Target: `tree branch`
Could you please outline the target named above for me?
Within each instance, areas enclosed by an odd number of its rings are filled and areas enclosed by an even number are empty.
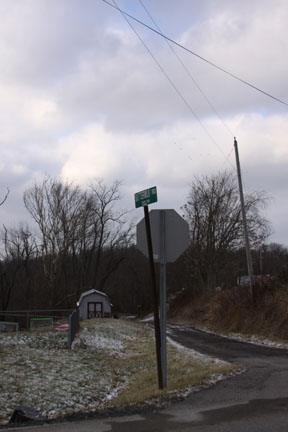
[[[7,190],[6,194],[4,198],[0,203],[0,206],[3,205],[6,200],[7,199],[10,192],[10,191],[8,187]]]

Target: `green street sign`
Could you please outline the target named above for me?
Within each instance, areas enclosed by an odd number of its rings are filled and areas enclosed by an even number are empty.
[[[136,208],[144,206],[146,206],[152,203],[157,202],[157,190],[156,186],[151,188],[138,192],[134,195],[135,199],[135,204]]]

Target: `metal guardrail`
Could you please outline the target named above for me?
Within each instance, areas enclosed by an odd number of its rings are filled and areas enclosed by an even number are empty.
[[[75,309],[69,317],[69,321],[68,338],[68,349],[71,349],[72,345],[73,342],[78,331],[80,326],[79,321],[79,308]]]

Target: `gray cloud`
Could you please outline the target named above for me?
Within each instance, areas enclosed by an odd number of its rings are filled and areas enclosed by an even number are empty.
[[[164,40],[138,25],[137,30],[202,123],[202,127],[185,105],[120,14],[100,1],[62,0],[55,2],[48,0],[2,0],[0,6],[0,145],[1,149],[0,186],[12,188],[9,200],[0,210],[1,222],[11,222],[28,217],[23,210],[22,197],[23,190],[46,173],[64,176],[84,184],[93,176],[100,176],[109,181],[114,178],[123,179],[126,207],[133,207],[133,193],[147,186],[158,185],[161,198],[160,207],[180,207],[185,201],[189,183],[194,174],[210,173],[222,169],[235,169],[233,150],[233,135],[238,137],[244,180],[248,189],[264,189],[275,198],[269,211],[275,230],[274,239],[288,241],[285,219],[285,175],[288,159],[286,139],[288,132],[286,108],[216,70],[180,49],[175,49],[227,125],[222,124],[171,52]],[[287,75],[288,70],[287,53],[288,46],[287,9],[286,0],[261,0],[236,2],[207,0],[202,1],[143,0],[165,33],[203,56],[280,98],[288,100]],[[118,5],[146,22],[152,23],[138,1],[122,0]]]

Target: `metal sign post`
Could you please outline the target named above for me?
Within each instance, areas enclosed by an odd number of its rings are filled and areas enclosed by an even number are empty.
[[[165,388],[167,384],[167,365],[166,342],[166,268],[167,262],[173,262],[189,247],[189,227],[186,221],[174,210],[150,210],[151,233],[155,260],[160,263],[160,318],[161,340],[161,357],[162,371],[163,387]],[[146,240],[145,221],[143,218],[136,226],[137,248],[145,255],[149,257]]]
[[[158,379],[158,383],[159,389],[163,390],[163,377],[161,357],[161,334],[159,316],[159,310],[158,293],[156,285],[155,271],[154,264],[152,241],[150,225],[150,221],[148,209],[148,204],[152,203],[157,201],[157,191],[156,187],[155,187],[136,193],[135,195],[135,204],[136,208],[143,206],[144,208],[144,215],[146,236],[149,261],[153,293],[154,297],[154,325],[155,331],[156,351],[157,363]]]

